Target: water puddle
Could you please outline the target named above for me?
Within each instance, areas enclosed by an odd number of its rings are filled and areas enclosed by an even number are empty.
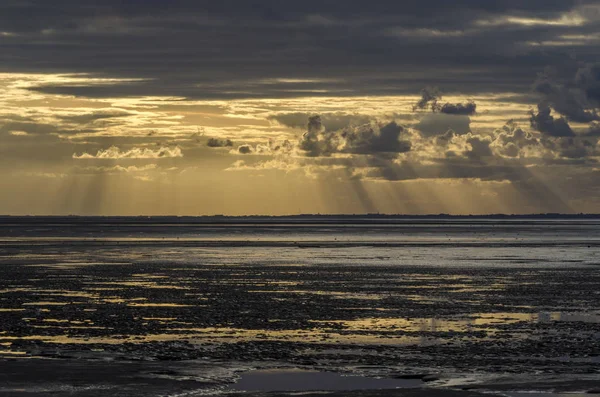
[[[346,390],[363,390],[409,388],[416,388],[421,387],[423,381],[415,379],[381,379],[356,376],[345,376],[335,373],[312,371],[296,369],[275,369],[273,370],[260,370],[243,373],[238,382],[231,386],[231,390],[240,391],[268,392],[279,391],[323,391]]]
[[[132,307],[160,307],[173,308],[192,307],[192,305],[183,304],[169,303],[130,303],[126,305]],[[205,305],[198,305],[194,307],[205,307]]]
[[[353,320],[309,320],[315,324],[323,324],[322,328],[331,332],[338,332],[342,330],[348,332],[376,333],[400,331],[405,332],[466,332],[478,330],[493,332],[498,331],[497,326],[524,323],[576,322],[591,323],[600,323],[600,315],[596,313],[583,313],[544,312],[540,313],[479,313],[466,316],[458,316],[454,318],[364,318]],[[338,328],[333,327],[336,324]]]
[[[512,392],[504,393],[502,394],[508,397],[588,397],[592,394],[584,393],[549,393],[534,391],[529,392]]]

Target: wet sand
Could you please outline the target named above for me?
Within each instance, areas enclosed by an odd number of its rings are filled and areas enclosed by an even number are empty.
[[[533,222],[501,226],[473,221],[473,225],[401,225],[342,227],[324,225],[298,229],[294,225],[245,228],[187,225],[184,233],[181,228],[107,225],[68,226],[19,224],[3,229],[0,247],[0,394],[41,395],[45,393],[95,395],[179,395],[210,391],[224,394],[242,391],[231,387],[247,370],[289,368],[419,382],[408,388],[373,392],[356,390],[353,395],[473,395],[482,390],[513,396],[517,391],[582,392],[600,389],[600,255],[597,249],[600,226],[587,221]],[[265,389],[251,392],[255,395],[277,392]]]

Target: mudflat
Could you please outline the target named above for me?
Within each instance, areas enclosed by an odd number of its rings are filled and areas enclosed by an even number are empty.
[[[68,219],[4,219],[0,235],[0,395],[199,395],[209,393],[281,396],[296,391],[360,396],[477,395],[483,392],[514,396],[533,391],[556,395],[600,390],[600,220],[577,219],[542,220],[450,219],[318,222],[176,222],[164,220],[137,222],[126,219],[100,219],[73,222]]]

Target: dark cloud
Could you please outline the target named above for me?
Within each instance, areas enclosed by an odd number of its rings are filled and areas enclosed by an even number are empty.
[[[225,139],[209,138],[206,144],[209,147],[217,148],[218,147],[231,147],[233,146],[233,142],[229,139]]]
[[[556,153],[561,157],[571,159],[578,159],[587,158],[591,156],[596,155],[597,139],[591,139],[579,137],[559,137],[561,138],[550,139],[546,138],[541,141],[546,148]]]
[[[411,150],[411,142],[399,139],[404,128],[394,122],[384,123],[372,123],[355,126],[349,126],[339,131],[328,131],[324,126],[319,115],[309,117],[305,132],[300,139],[299,147],[308,157],[328,156],[334,153],[370,154],[383,153],[402,153]]]
[[[569,120],[582,123],[588,123],[596,120],[600,120],[600,116],[597,113],[598,102],[592,97],[588,97],[588,89],[593,94],[594,87],[599,83],[596,79],[593,67],[587,67],[582,70],[579,70],[574,84],[570,82],[561,82],[554,74],[552,69],[540,75],[534,84],[534,90],[542,96],[542,102],[545,106],[549,106]]]
[[[467,140],[467,144],[471,145],[471,149],[464,152],[464,155],[469,158],[475,160],[480,160],[487,157],[492,157],[493,155],[492,151],[490,147],[492,140],[488,137],[474,136],[470,136]]]
[[[457,115],[472,115],[476,113],[476,104],[472,101],[463,104],[459,103],[454,104],[450,103],[447,103],[442,106],[440,110],[441,113]]]
[[[421,90],[421,97],[418,101],[413,107],[413,110],[422,109],[420,110],[430,109],[433,111],[437,111],[439,107],[438,102],[441,98],[441,93],[438,87],[427,87]]]
[[[582,89],[589,100],[597,107],[600,103],[600,63],[596,63],[594,64],[589,64],[579,69],[577,72],[575,81],[578,87]]]
[[[391,123],[379,126],[367,125],[358,126],[353,128],[349,127],[341,133],[341,137],[345,140],[344,152],[359,154],[388,153],[401,153],[411,151],[411,142],[404,140],[400,140],[400,135],[405,129],[394,122],[389,122]]]
[[[595,122],[595,123],[590,124],[589,130],[587,131],[586,135],[589,136],[600,136],[600,123]]]
[[[551,114],[551,109],[547,103],[540,103],[537,107],[537,113],[533,110],[530,111],[530,121],[532,128],[533,128],[542,133],[549,136],[560,137],[567,137],[575,135],[566,119],[562,117],[556,118]]]
[[[247,145],[240,145],[238,148],[238,152],[241,154],[250,154],[254,152],[254,148],[252,146],[245,144]]]
[[[569,47],[531,44],[558,41],[564,34],[579,35],[597,31],[597,20],[591,19],[577,26],[514,23],[515,18],[552,22],[571,12],[584,16],[587,1],[519,1],[485,2],[474,0],[448,1],[442,0],[397,2],[380,0],[373,3],[306,0],[300,2],[228,0],[213,4],[189,0],[130,2],[111,0],[101,2],[64,0],[49,2],[31,0],[19,2],[1,2],[0,23],[4,33],[0,45],[0,69],[4,71],[82,73],[121,78],[141,78],[145,80],[81,84],[50,83],[34,89],[44,92],[100,97],[159,95],[195,98],[268,98],[318,95],[327,96],[385,95],[412,93],[429,84],[438,86],[446,92],[501,92],[524,93],[531,79],[531,71],[562,61],[572,55],[582,62],[596,58],[594,42]],[[596,90],[591,86],[588,91],[591,98]]]
[[[335,152],[337,147],[339,144],[339,136],[334,132],[327,131],[323,125],[321,118],[319,115],[309,117],[306,127],[306,131],[302,136],[299,143],[300,150],[304,151],[307,156],[315,157],[318,156],[328,156]]]
[[[413,106],[413,110],[422,110],[429,109],[433,112],[440,112],[445,114],[458,115],[472,115],[476,113],[476,105],[472,100],[465,103],[447,103],[441,104],[442,94],[438,87],[427,87],[421,91],[421,97],[417,103]]]

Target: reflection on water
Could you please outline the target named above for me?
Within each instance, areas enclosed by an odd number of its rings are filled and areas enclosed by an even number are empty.
[[[294,369],[276,369],[274,370],[257,370],[243,373],[240,378],[230,389],[237,391],[258,391],[262,392],[285,391],[318,391],[383,389],[414,388],[422,386],[422,381],[414,379],[379,379],[356,376],[344,376],[336,373],[309,371]]]
[[[539,314],[517,313],[481,313],[471,315],[467,318],[364,318],[353,320],[309,320],[315,326],[306,330],[299,329],[279,330],[224,327],[195,327],[192,322],[184,321],[177,317],[142,317],[137,318],[143,325],[158,324],[165,327],[161,333],[147,332],[142,335],[127,335],[115,334],[115,328],[95,324],[92,320],[72,320],[56,318],[27,317],[21,318],[33,329],[53,330],[53,334],[19,336],[4,332],[0,334],[0,341],[29,340],[38,340],[46,343],[69,344],[118,344],[126,342],[140,343],[145,342],[186,340],[196,343],[211,342],[215,343],[260,340],[314,343],[340,343],[350,345],[372,344],[377,345],[412,345],[416,344],[429,345],[467,338],[479,339],[508,331],[514,337],[519,337],[519,331],[511,329],[506,331],[500,326],[522,323],[534,323],[550,321],[572,321],[590,323],[600,323],[600,315],[585,313],[543,313]],[[186,305],[141,303],[131,305],[148,308],[178,308],[185,309]],[[107,331],[104,336],[94,336],[73,334],[71,332],[101,330]],[[481,335],[482,330],[487,334]]]
[[[317,321],[312,322],[322,324],[324,328],[333,324],[340,325],[343,330],[379,333],[383,331],[391,331],[398,330],[410,332],[464,332],[476,329],[490,331],[500,331],[496,326],[524,322],[532,323],[556,321],[571,322],[600,323],[600,314],[590,313],[569,313],[554,312],[550,313],[480,313],[472,314],[467,317],[450,319],[434,318],[363,318],[355,320],[339,320]]]
[[[0,357],[5,356],[23,356],[27,355],[27,352],[22,351],[8,350],[0,350]]]
[[[534,391],[530,392],[506,392],[502,394],[508,397],[588,397],[591,395],[587,393],[549,393]]]

